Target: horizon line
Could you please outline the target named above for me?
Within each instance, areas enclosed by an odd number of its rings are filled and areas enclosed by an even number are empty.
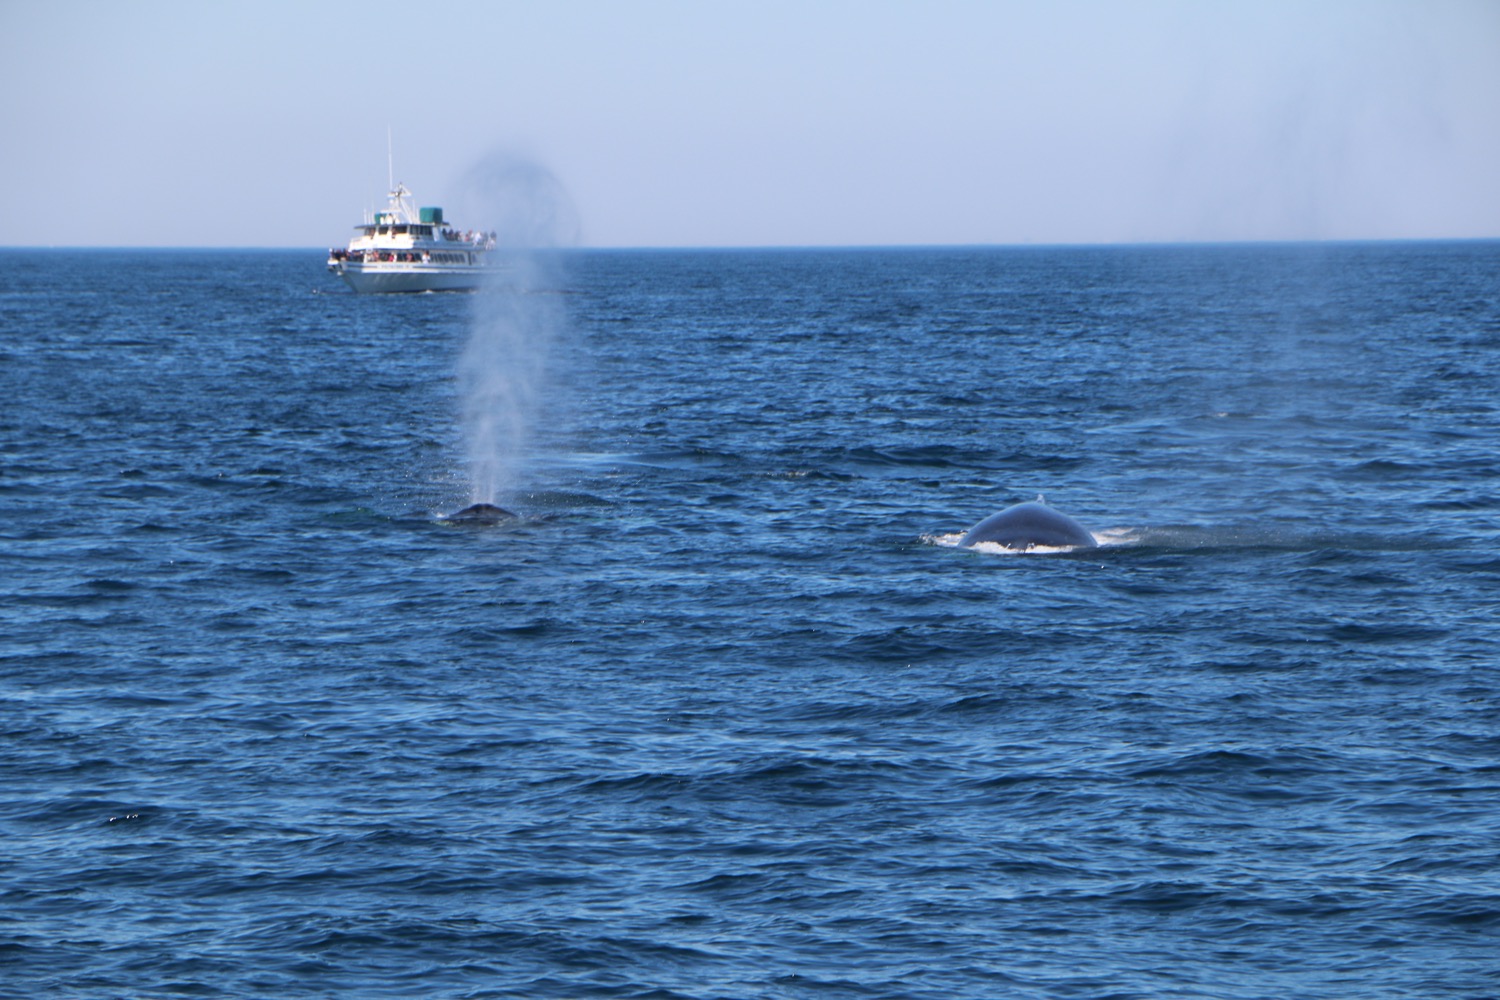
[[[1246,238],[1120,241],[1041,241],[978,243],[761,244],[600,245],[548,246],[497,248],[498,252],[642,252],[707,251],[716,252],[761,251],[1020,249],[1271,246],[1421,243],[1475,243],[1500,241],[1500,235],[1483,236],[1272,238]],[[241,252],[248,251],[285,252],[327,252],[314,245],[93,244],[0,244],[0,251],[92,251],[96,250]]]

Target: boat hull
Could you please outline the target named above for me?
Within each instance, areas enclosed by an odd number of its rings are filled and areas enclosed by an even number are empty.
[[[491,266],[459,266],[400,262],[381,262],[369,263],[343,260],[329,262],[328,270],[343,279],[357,293],[405,293],[435,291],[472,291],[481,287],[502,269]]]

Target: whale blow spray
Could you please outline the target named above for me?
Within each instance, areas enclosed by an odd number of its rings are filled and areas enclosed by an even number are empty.
[[[566,315],[558,291],[560,277],[556,255],[548,252],[577,241],[577,224],[571,201],[554,175],[536,163],[506,154],[492,154],[469,171],[460,189],[469,202],[466,217],[482,220],[497,233],[497,255],[505,264],[490,282],[473,297],[468,338],[459,361],[458,386],[467,451],[471,503],[493,504],[516,487],[548,379],[550,349],[566,327]]]

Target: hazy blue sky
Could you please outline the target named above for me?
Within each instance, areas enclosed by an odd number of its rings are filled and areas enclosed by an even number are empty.
[[[981,2],[977,0],[502,2],[86,2],[82,0],[0,0],[0,177],[7,193],[0,245],[341,245],[365,210],[384,203],[387,125],[394,131],[397,179],[454,219],[466,199],[461,179],[495,154],[544,165],[570,193],[585,246],[999,243],[1500,236],[1500,0]]]

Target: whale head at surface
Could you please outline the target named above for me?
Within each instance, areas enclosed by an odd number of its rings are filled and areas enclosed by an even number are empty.
[[[1051,548],[1095,548],[1098,544],[1094,536],[1077,521],[1047,505],[1040,495],[1036,501],[1018,503],[986,518],[965,533],[958,543],[962,548],[984,542],[1022,551],[1039,546]]]

